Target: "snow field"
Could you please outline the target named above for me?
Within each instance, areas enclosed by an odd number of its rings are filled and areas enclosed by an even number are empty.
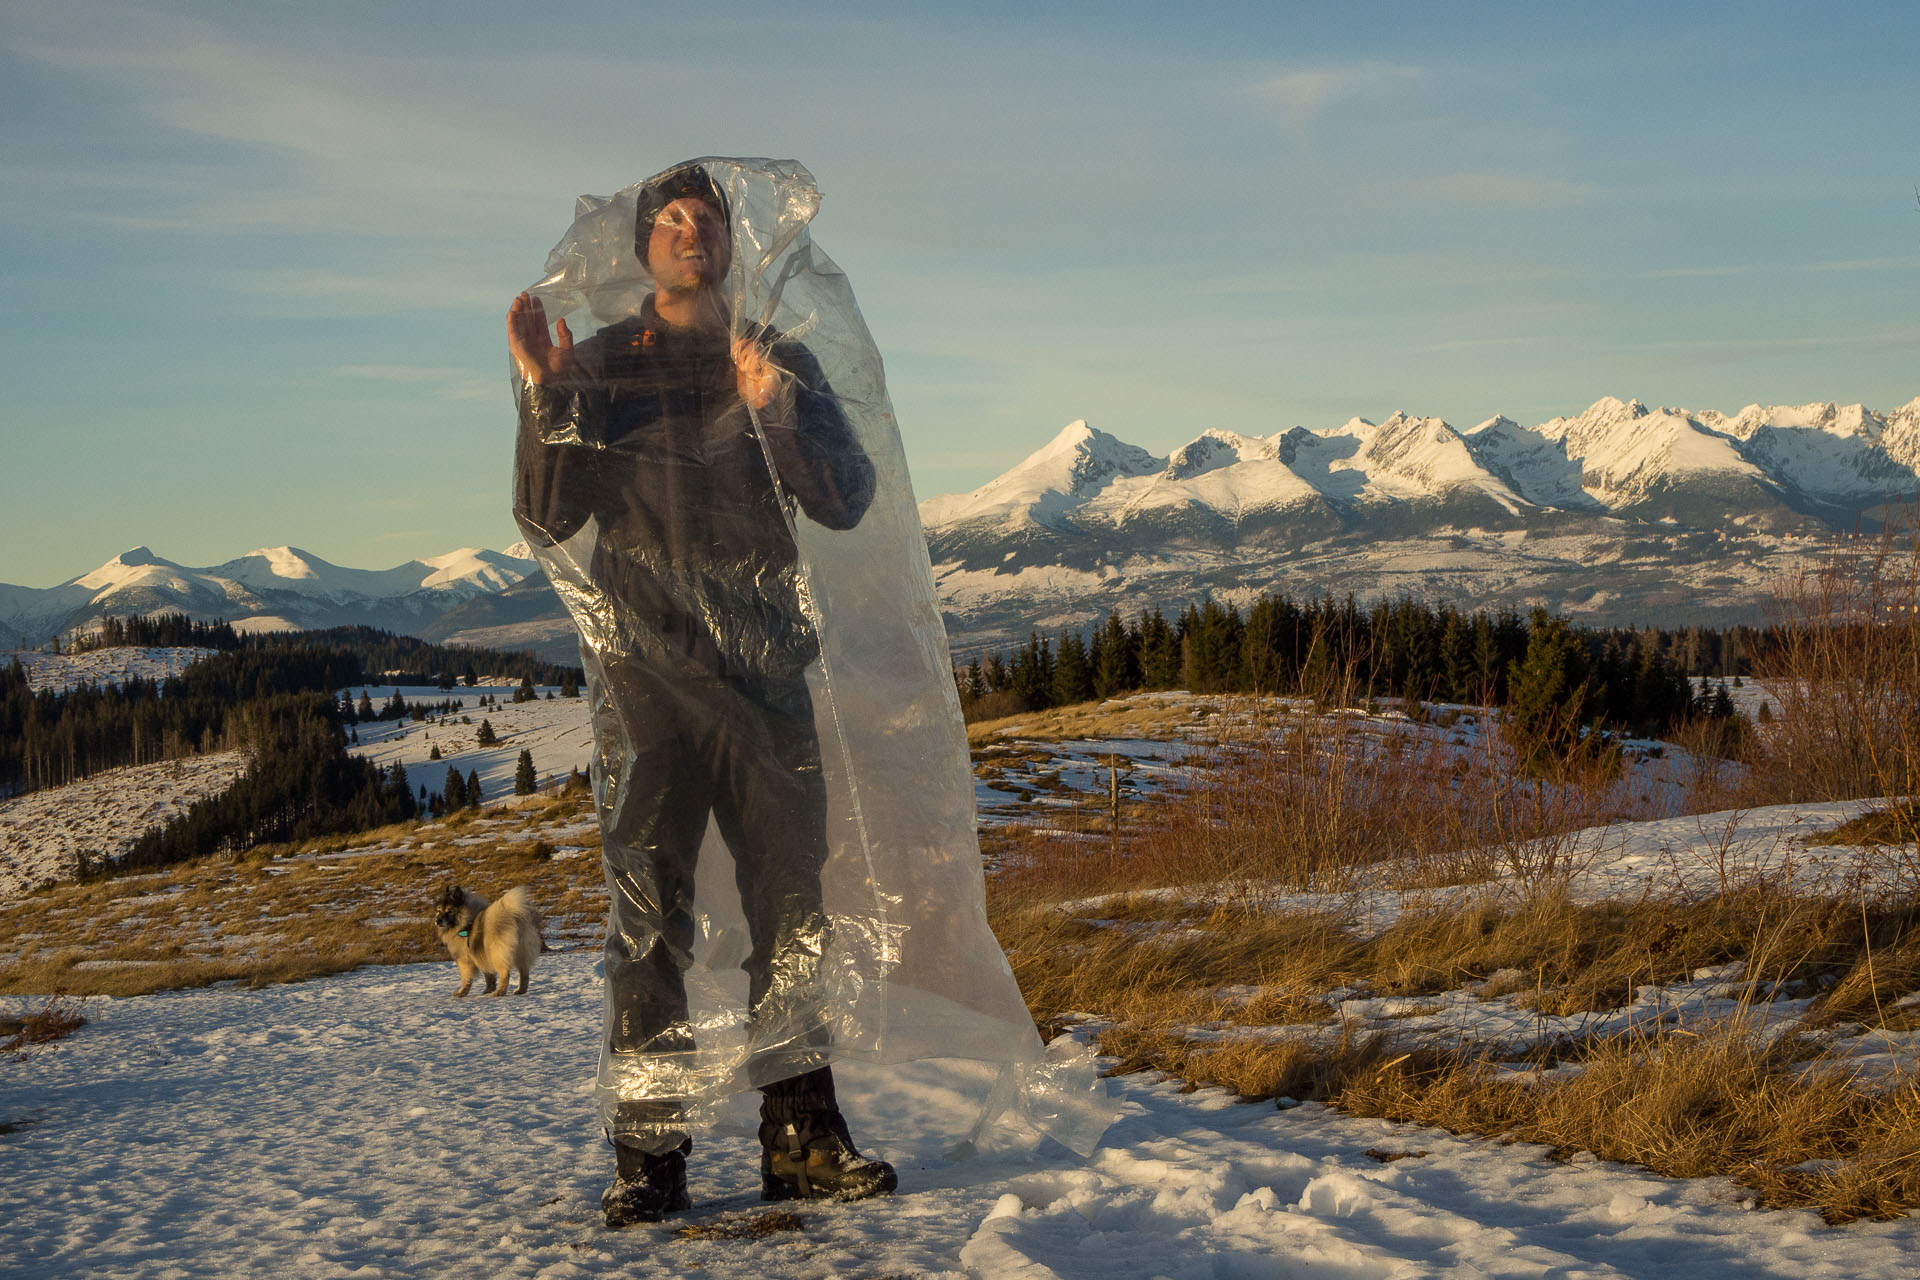
[[[63,787],[33,792],[0,802],[0,902],[43,884],[71,880],[76,875],[76,855],[84,853],[90,861],[117,858],[148,831],[164,825],[197,801],[224,792],[242,775],[246,761],[242,752],[221,752],[105,771]]]
[[[528,997],[453,1000],[450,964],[389,967],[255,991],[226,987],[88,1004],[89,1023],[71,1038],[0,1066],[0,1219],[9,1225],[0,1271],[6,1277],[486,1276],[943,1277],[1096,1280],[1286,1277],[1749,1277],[1868,1280],[1909,1275],[1920,1228],[1910,1220],[1826,1228],[1810,1213],[1751,1213],[1724,1179],[1678,1181],[1596,1161],[1551,1162],[1541,1150],[1346,1117],[1315,1104],[1282,1110],[1140,1074],[1112,1081],[1119,1119],[1089,1162],[1051,1145],[950,1162],[928,1137],[948,1124],[937,1070],[844,1069],[842,1095],[862,1147],[901,1164],[901,1195],[853,1205],[799,1205],[804,1227],[759,1239],[679,1237],[681,1225],[727,1226],[759,1213],[756,1143],[742,1133],[698,1136],[690,1165],[694,1211],[616,1234],[600,1226],[597,1200],[612,1171],[589,1095],[600,1007],[593,956],[542,956]]]
[[[125,646],[75,653],[56,654],[35,650],[0,653],[0,668],[10,661],[19,661],[27,672],[29,687],[35,692],[51,689],[63,693],[81,685],[120,685],[131,679],[162,681],[204,657],[213,656],[214,650],[195,647],[141,647]]]
[[[360,740],[350,751],[383,767],[403,763],[416,793],[423,784],[431,794],[442,791],[447,767],[457,767],[463,777],[475,771],[488,801],[512,795],[519,752],[530,750],[540,782],[564,780],[574,767],[586,772],[593,760],[593,739],[586,697],[560,698],[556,687],[538,686],[536,700],[515,704],[511,700],[515,684],[459,686],[448,692],[432,686],[369,685],[356,685],[347,691],[356,705],[364,690],[378,710],[397,689],[406,701],[433,704],[451,698],[460,708],[430,724],[411,720],[363,721],[349,728]],[[494,747],[481,748],[475,740],[483,719],[490,721],[499,739]],[[479,698],[491,694],[500,705],[483,708]],[[444,755],[440,761],[428,758],[436,743]]]

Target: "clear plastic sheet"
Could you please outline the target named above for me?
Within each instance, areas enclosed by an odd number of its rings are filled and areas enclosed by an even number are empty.
[[[605,957],[607,1004],[598,1091],[608,1132],[631,1144],[665,1151],[732,1095],[830,1063],[965,1060],[948,1078],[979,1081],[962,1126],[977,1135],[1012,1120],[1088,1152],[1110,1117],[1089,1063],[1045,1052],[986,920],[970,764],[927,554],[880,360],[843,273],[812,242],[808,226],[820,203],[811,175],[796,162],[707,158],[673,168],[608,198],[581,197],[575,221],[510,315],[519,420],[514,507],[523,531],[578,625],[598,748],[593,776],[612,908]]]

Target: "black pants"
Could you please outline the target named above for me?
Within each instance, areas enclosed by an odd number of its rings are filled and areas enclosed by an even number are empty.
[[[617,1055],[674,1055],[694,1048],[684,977],[695,939],[694,884],[699,850],[711,816],[735,861],[737,887],[748,928],[748,1015],[765,1049],[749,1067],[753,1085],[763,1085],[819,1063],[807,1050],[825,1046],[825,1030],[812,995],[828,928],[819,878],[827,856],[826,795],[811,701],[804,681],[743,683],[665,673],[637,660],[616,658],[602,663],[603,693],[594,713],[601,755],[603,859],[612,902],[605,970],[609,996],[608,1049]]]

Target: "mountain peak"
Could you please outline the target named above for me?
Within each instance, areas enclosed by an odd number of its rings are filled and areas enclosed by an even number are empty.
[[[276,547],[257,548],[239,559],[263,561],[267,569],[273,577],[289,579],[311,579],[317,577],[316,565],[325,565],[324,561],[298,548],[283,545]]]
[[[970,493],[935,497],[922,504],[922,518],[930,524],[986,518],[1018,525],[1029,522],[1047,524],[1069,503],[1097,490],[1117,476],[1144,476],[1160,471],[1167,462],[1092,426],[1084,420],[1073,420],[1044,445],[1003,474]]]
[[[1067,424],[1051,441],[1048,448],[1069,448],[1096,439],[1106,433],[1095,431],[1085,419],[1076,419]]]
[[[146,545],[140,545],[121,553],[110,562],[129,567],[142,567],[159,563],[160,559]]]

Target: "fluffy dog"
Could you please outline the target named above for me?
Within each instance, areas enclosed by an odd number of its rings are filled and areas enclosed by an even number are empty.
[[[520,971],[518,994],[526,993],[533,959],[543,948],[540,915],[533,906],[524,885],[509,890],[499,901],[490,904],[486,898],[456,884],[447,886],[437,902],[433,923],[459,969],[462,981],[455,996],[467,995],[477,972],[485,975],[485,992],[504,997],[512,970]]]

